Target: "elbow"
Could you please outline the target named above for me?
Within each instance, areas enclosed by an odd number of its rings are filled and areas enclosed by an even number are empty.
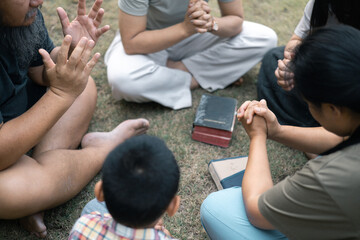
[[[127,55],[131,55],[140,54],[140,52],[135,50],[138,49],[130,42],[123,42],[123,46],[124,50]]]

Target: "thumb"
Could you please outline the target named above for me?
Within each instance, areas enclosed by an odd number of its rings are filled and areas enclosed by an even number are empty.
[[[54,67],[55,65],[55,64],[51,58],[49,53],[45,50],[40,48],[39,53],[42,57],[43,62],[46,69],[46,70]]]

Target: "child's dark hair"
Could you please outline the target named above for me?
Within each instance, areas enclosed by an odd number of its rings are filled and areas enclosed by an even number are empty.
[[[360,0],[315,0],[311,17],[310,23],[311,29],[311,33],[315,29],[326,25],[328,18],[330,12],[335,15],[339,22],[346,25],[349,25],[358,29],[360,29]]]
[[[322,103],[330,103],[339,106],[344,106],[356,112],[360,113],[360,37],[360,31],[352,27],[344,25],[339,25],[331,27],[321,28],[311,34],[303,40],[303,42],[296,50],[295,56],[290,65],[294,73],[295,88],[305,99],[318,106]]]
[[[145,135],[141,135],[129,139],[115,148],[107,157],[103,166],[102,171],[103,188],[105,201],[109,212],[116,221],[127,226],[136,228],[145,227],[153,223],[164,213],[171,201],[176,195],[178,188],[180,174],[178,166],[172,153],[167,147],[163,141],[156,137]]]

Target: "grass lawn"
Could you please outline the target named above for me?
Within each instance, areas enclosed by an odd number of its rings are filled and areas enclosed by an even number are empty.
[[[237,122],[230,147],[226,149],[197,142],[191,140],[191,127],[200,98],[206,91],[199,89],[193,91],[193,106],[187,109],[176,111],[171,110],[154,103],[138,104],[122,101],[116,102],[112,99],[110,89],[107,83],[106,68],[102,58],[95,68],[92,73],[97,85],[98,93],[97,109],[93,118],[89,131],[108,131],[124,120],[141,117],[147,118],[150,122],[151,126],[148,134],[162,138],[173,152],[181,168],[181,180],[179,194],[182,200],[179,212],[172,218],[165,218],[165,225],[176,238],[183,239],[207,239],[206,234],[201,225],[199,211],[202,202],[208,194],[217,190],[208,172],[207,165],[211,159],[230,157],[248,154],[249,140],[243,128]],[[307,0],[243,0],[246,20],[264,24],[272,28],[277,32],[279,39],[279,45],[284,45],[288,40],[301,17]],[[48,230],[48,239],[66,239],[71,228],[78,217],[84,205],[94,197],[93,192],[94,185],[101,177],[99,173],[91,183],[73,199],[65,204],[45,212],[45,220]],[[272,173],[275,183],[303,166],[306,160],[304,154],[271,141],[267,142]],[[56,45],[60,44],[63,38],[61,26],[56,13],[56,7],[61,6],[67,11],[71,20],[75,17],[77,7],[76,0],[48,0],[44,2],[42,10],[47,24],[49,33]],[[231,86],[223,90],[216,91],[214,95],[233,97],[241,103],[250,99],[256,99],[256,84],[259,64],[244,76],[244,84],[240,86]],[[117,0],[104,0],[103,7],[106,11],[103,23],[111,25],[111,30],[102,37],[96,47],[96,51],[104,55],[117,30],[117,17],[118,11]],[[2,221],[0,225],[0,239],[37,239],[20,228],[17,221]],[[214,15],[219,15],[216,0],[210,0]],[[88,10],[93,2],[88,0]]]

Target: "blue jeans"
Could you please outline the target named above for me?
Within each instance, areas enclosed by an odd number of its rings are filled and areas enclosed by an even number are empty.
[[[247,217],[242,195],[242,187],[234,187],[231,188],[212,193],[203,202],[200,212],[202,224],[208,235],[213,240],[221,239],[228,240],[238,240],[242,239],[257,240],[280,239],[287,239],[281,232],[274,230],[264,230],[257,228],[250,223]]]
[[[102,215],[104,215],[104,213],[109,213],[107,208],[105,202],[100,202],[95,198],[86,204],[82,211],[81,216],[87,214],[91,214],[89,213],[97,211]]]

